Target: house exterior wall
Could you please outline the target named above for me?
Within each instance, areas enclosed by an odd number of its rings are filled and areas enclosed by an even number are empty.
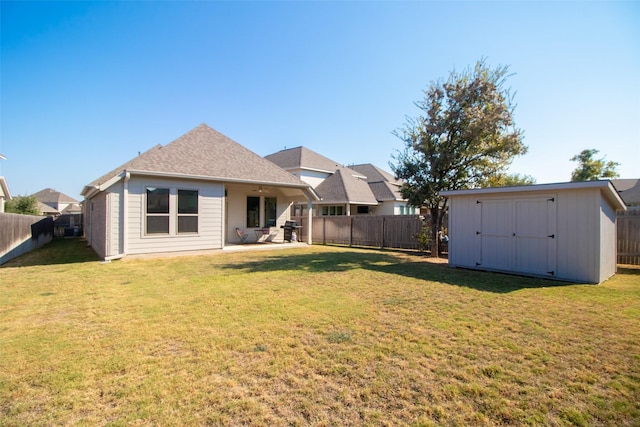
[[[450,195],[449,226],[449,263],[453,266],[513,272],[530,275],[547,277],[544,272],[545,262],[549,272],[554,271],[548,277],[561,280],[590,283],[600,283],[615,273],[616,265],[615,209],[604,199],[599,188],[564,190],[518,193]],[[495,230],[514,230],[513,235]],[[545,207],[545,198],[555,199]],[[554,238],[544,239],[546,233]]]
[[[255,241],[262,236],[256,235],[255,230],[261,229],[265,225],[264,202],[265,197],[275,197],[277,202],[276,205],[276,225],[270,228],[270,241],[283,241],[284,235],[284,231],[280,227],[284,225],[286,221],[290,219],[290,210],[293,200],[275,189],[269,193],[255,193],[252,186],[233,184],[228,184],[226,188],[227,195],[226,206],[226,242],[233,244],[241,242],[237,235],[235,229],[239,228],[245,232],[249,241]],[[260,223],[261,227],[256,228],[252,227],[247,227],[247,197],[260,197]]]
[[[223,247],[223,219],[224,187],[223,183],[214,183],[186,180],[160,179],[148,177],[141,177],[133,176],[128,184],[127,213],[127,232],[126,254],[137,254],[212,249],[219,249]],[[170,213],[169,217],[170,229],[169,235],[165,234],[147,235],[146,231],[146,191],[148,187],[165,188],[170,189]],[[177,190],[198,190],[198,233],[177,234],[177,217],[176,213],[177,199]],[[113,214],[111,220],[116,221]]]
[[[84,228],[86,237],[89,244],[100,258],[108,257],[106,244],[107,240],[107,224],[106,220],[107,216],[107,193],[102,192],[97,194],[85,203],[86,212],[84,216],[85,220]]]
[[[327,173],[314,171],[304,170],[300,171],[295,171],[294,175],[299,177],[303,181],[315,188],[323,182],[331,174]]]

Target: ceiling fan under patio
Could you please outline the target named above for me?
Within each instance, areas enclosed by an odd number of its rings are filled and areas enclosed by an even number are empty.
[[[270,193],[270,189],[271,188],[260,185],[252,191],[262,193]]]

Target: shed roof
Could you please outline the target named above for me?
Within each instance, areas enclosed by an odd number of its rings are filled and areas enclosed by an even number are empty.
[[[209,180],[267,184],[294,187],[308,189],[309,185],[262,157],[205,124],[202,124],[165,146],[157,145],[147,151],[90,183],[83,190],[82,194],[86,196],[93,189],[102,190],[111,185],[126,171],[135,174],[144,174]]]
[[[321,198],[320,204],[336,203],[363,204],[364,205],[377,205],[377,200],[366,181],[353,176],[351,169],[343,168],[339,168],[335,173],[328,177],[320,184],[316,187],[316,191]]]
[[[613,179],[612,182],[618,192],[624,201],[628,206],[636,206],[640,205],[640,179]]]
[[[562,183],[542,184],[523,186],[471,189],[446,191],[440,192],[440,196],[449,197],[472,195],[506,194],[509,193],[526,193],[548,191],[561,191],[594,188],[600,189],[603,195],[615,209],[626,209],[625,204],[613,185],[610,180],[598,180],[594,181],[572,182]]]

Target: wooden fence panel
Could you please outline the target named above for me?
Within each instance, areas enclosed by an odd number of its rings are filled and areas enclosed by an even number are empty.
[[[617,217],[617,264],[623,264],[640,265],[640,209],[630,210]]]
[[[320,244],[337,244],[353,246],[373,247],[416,250],[420,248],[417,238],[423,226],[423,221],[417,216],[389,216],[364,215],[360,216],[338,216],[312,217],[312,242]],[[304,217],[292,217],[292,220],[298,221],[301,226],[300,234],[306,241],[308,219]]]
[[[52,218],[48,217],[15,214],[9,213],[0,213],[0,265],[5,263],[14,258],[35,249],[52,240],[53,236],[54,223]]]

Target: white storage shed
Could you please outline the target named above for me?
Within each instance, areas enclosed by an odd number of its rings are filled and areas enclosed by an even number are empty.
[[[616,210],[625,209],[625,204],[609,180],[497,188],[447,191],[440,193],[449,199],[449,266],[511,273],[584,283],[600,283],[616,273]]]

